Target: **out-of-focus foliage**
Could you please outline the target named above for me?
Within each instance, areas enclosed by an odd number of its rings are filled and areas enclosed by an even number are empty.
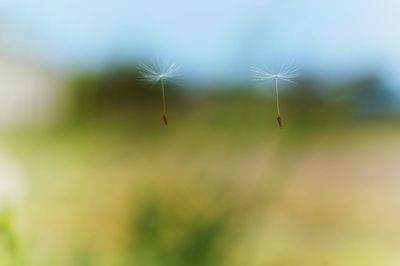
[[[98,73],[82,73],[73,78],[69,84],[68,88],[71,93],[71,98],[72,110],[75,116],[88,119],[106,114],[116,114],[128,116],[132,113],[139,113],[145,116],[147,111],[160,105],[161,101],[161,88],[157,85],[149,85],[141,81],[141,77],[136,66],[116,66],[106,71]],[[179,103],[181,99],[180,95],[175,86],[167,86],[168,101],[174,103]]]
[[[398,261],[398,224],[400,218],[395,211],[398,201],[397,185],[399,146],[396,107],[389,108],[391,97],[377,79],[370,78],[323,88],[312,78],[301,80],[296,86],[282,90],[282,110],[285,126],[282,130],[277,127],[273,89],[267,87],[263,90],[247,86],[236,88],[194,88],[167,86],[167,96],[171,123],[166,129],[161,122],[161,92],[159,86],[149,87],[141,82],[134,67],[121,67],[98,73],[74,75],[66,86],[71,104],[65,117],[58,120],[55,127],[43,129],[27,129],[2,132],[1,144],[7,154],[11,154],[22,168],[28,189],[21,203],[0,216],[0,265],[53,265],[102,266],[111,265],[172,266],[306,265],[310,266],[331,265],[389,266],[391,262]]]

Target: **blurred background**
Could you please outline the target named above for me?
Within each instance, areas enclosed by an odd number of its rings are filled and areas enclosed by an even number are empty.
[[[393,0],[349,0],[329,1],[307,0],[164,1],[92,0],[2,0],[0,6],[0,265],[51,266],[55,265],[100,266],[106,265],[173,266],[300,266],[396,266],[400,264],[400,167],[399,163],[400,151],[400,37],[398,33],[400,2]],[[161,87],[143,83],[137,65],[155,58],[171,59],[183,67],[182,78],[166,85],[166,93],[170,126],[162,125]],[[250,67],[277,69],[284,65],[301,68],[295,84],[281,83],[281,111],[286,126],[280,131],[276,122],[274,83],[259,87],[251,81]]]

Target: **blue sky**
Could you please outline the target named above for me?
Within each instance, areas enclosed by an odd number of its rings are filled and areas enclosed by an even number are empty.
[[[230,78],[244,75],[249,65],[272,66],[294,61],[305,70],[328,76],[351,76],[368,72],[377,71],[392,81],[398,81],[400,74],[400,1],[394,0],[338,0],[334,1],[306,0],[291,1],[287,0],[205,0],[199,1],[177,0],[148,0],[144,1],[130,0],[1,0],[0,25],[3,29],[2,40],[4,50],[29,51],[35,53],[44,61],[69,67],[98,67],[109,61],[120,59],[140,59],[146,57],[172,58],[185,66],[196,79]]]

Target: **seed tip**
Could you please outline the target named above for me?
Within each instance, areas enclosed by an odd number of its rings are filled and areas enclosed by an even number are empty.
[[[279,114],[277,117],[277,121],[280,128],[282,129],[283,127],[283,120],[281,116]]]
[[[163,116],[163,121],[165,126],[168,126],[168,118],[166,113],[164,113]]]

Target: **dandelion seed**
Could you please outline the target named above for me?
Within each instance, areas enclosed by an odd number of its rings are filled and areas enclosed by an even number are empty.
[[[280,71],[275,73],[271,72],[258,68],[253,68],[251,69],[253,73],[253,80],[257,82],[264,83],[271,81],[271,80],[275,80],[276,107],[277,111],[277,121],[280,128],[284,127],[283,126],[283,121],[280,110],[279,95],[279,80],[285,81],[291,83],[296,83],[292,80],[300,75],[297,74],[299,68],[295,67],[286,69],[282,67]]]
[[[281,117],[278,113],[277,120],[278,124],[280,128],[283,128],[283,122]]]
[[[142,79],[152,85],[155,85],[160,82],[161,84],[162,95],[163,113],[163,121],[165,126],[168,126],[168,121],[166,101],[165,90],[165,85],[166,81],[172,81],[180,76],[180,66],[173,62],[163,63],[159,61],[152,65],[140,64],[139,67],[140,74],[142,75]]]
[[[163,115],[163,119],[165,127],[166,126],[168,126],[168,118],[166,113],[164,111]]]

